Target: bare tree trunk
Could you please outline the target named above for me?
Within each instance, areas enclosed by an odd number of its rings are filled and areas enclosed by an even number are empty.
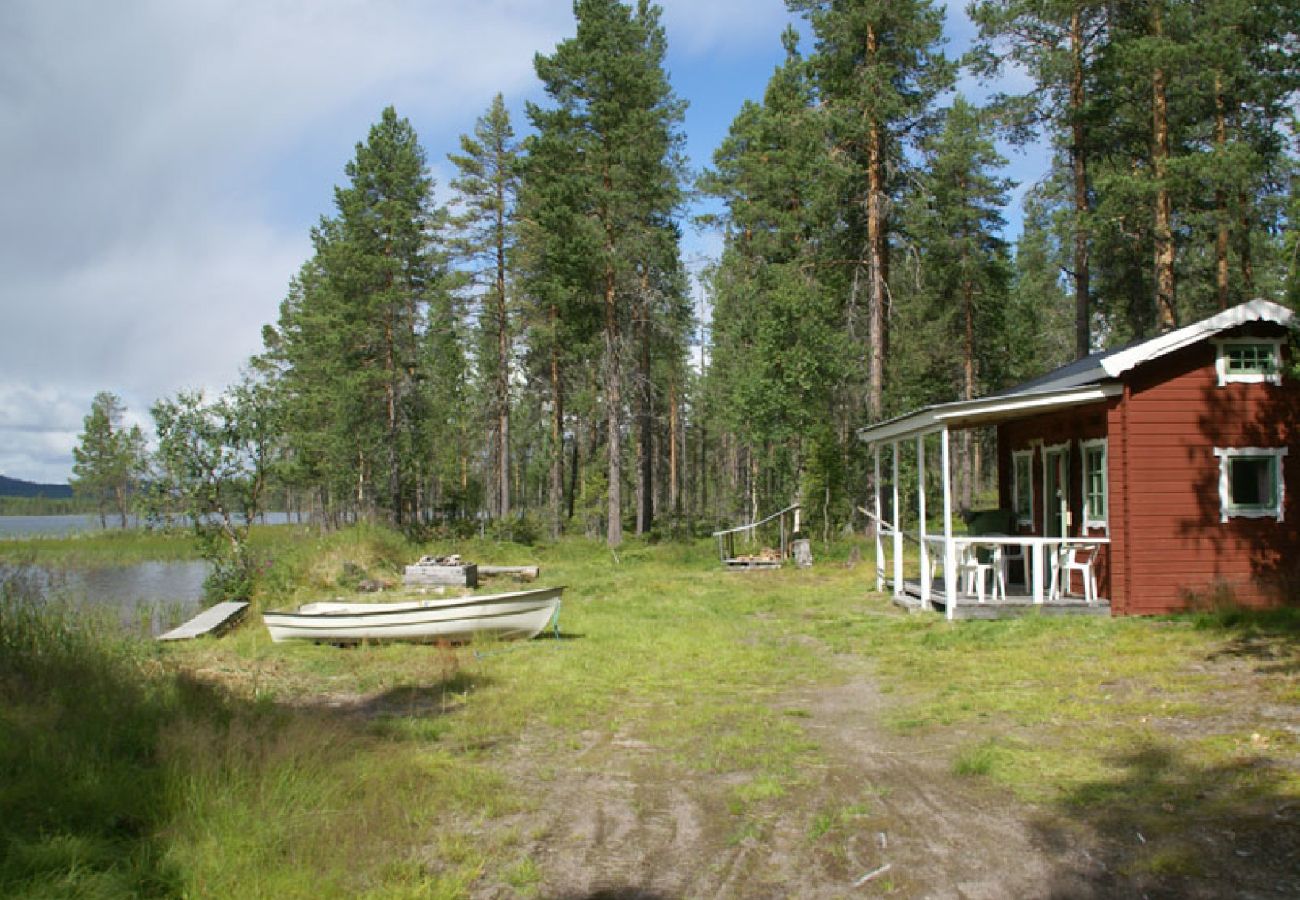
[[[645,534],[652,528],[654,512],[654,480],[653,473],[654,459],[652,441],[652,399],[649,312],[649,293],[648,275],[642,274],[636,326],[639,349],[639,361],[636,386],[638,443],[637,450],[637,484],[636,488],[637,510],[636,530],[638,534]]]
[[[1219,309],[1226,309],[1229,305],[1229,245],[1230,241],[1229,218],[1226,189],[1220,183],[1214,191],[1217,230],[1215,246],[1215,267],[1216,293]],[[1221,71],[1216,71],[1214,79],[1215,127],[1215,145],[1221,157],[1226,150],[1227,142],[1226,111],[1226,101],[1223,91],[1223,80]]]
[[[622,542],[622,507],[621,502],[622,466],[621,416],[622,410],[620,348],[616,304],[616,282],[612,263],[608,263],[605,270],[604,299],[605,324],[604,335],[604,383],[606,406],[608,461],[608,494],[607,545],[612,548],[620,546]],[[613,253],[612,246],[606,252]]]
[[[885,308],[886,304],[885,215],[885,173],[884,140],[880,123],[873,120],[868,123],[868,187],[867,220],[870,279],[868,320],[870,329],[868,359],[867,413],[870,421],[880,420],[883,410],[884,374],[887,345]],[[878,49],[878,38],[873,24],[868,26],[866,51],[870,65],[874,65]]]
[[[1090,353],[1090,284],[1089,236],[1087,222],[1089,210],[1086,133],[1083,115],[1085,95],[1081,12],[1076,8],[1071,17],[1071,39],[1072,70],[1070,93],[1072,140],[1070,155],[1073,173],[1075,218],[1073,231],[1074,249],[1075,325],[1075,356],[1082,358]]]
[[[1240,257],[1243,293],[1247,299],[1254,299],[1255,291],[1255,281],[1251,247],[1251,220],[1248,212],[1250,208],[1246,194],[1242,192],[1238,198],[1240,218],[1239,235],[1239,253]]]
[[[1166,73],[1162,66],[1156,65],[1152,75],[1153,99],[1153,167],[1157,188],[1154,225],[1155,251],[1154,255],[1156,292],[1155,299],[1158,328],[1163,332],[1177,326],[1175,298],[1175,247],[1172,229],[1172,200],[1168,182],[1168,164],[1170,156]],[[1152,6],[1152,35],[1158,39],[1163,37],[1162,2],[1157,1]]]
[[[550,308],[551,339],[550,362],[550,375],[552,394],[552,420],[551,424],[552,454],[550,469],[550,506],[552,517],[552,536],[557,537],[563,532],[563,512],[564,424],[563,386],[561,377],[558,338],[558,309],[553,304]]]
[[[681,514],[679,444],[682,438],[680,428],[676,376],[670,378],[669,387],[668,408],[669,416],[668,499],[669,515],[675,518]]]
[[[496,304],[498,365],[496,383],[497,393],[499,489],[498,514],[503,518],[509,515],[511,510],[510,471],[510,401],[509,394],[510,346],[509,321],[506,290],[505,205],[505,193],[504,182],[498,185],[496,236]]]
[[[962,284],[964,325],[963,334],[963,396],[965,400],[973,400],[976,390],[974,287],[968,279]],[[959,453],[962,461],[959,470],[961,477],[959,492],[959,502],[964,509],[971,509],[973,502],[973,473],[972,429],[966,428],[960,431]]]

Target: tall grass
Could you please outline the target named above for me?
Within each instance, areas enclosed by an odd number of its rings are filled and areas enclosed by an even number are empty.
[[[0,896],[84,897],[225,896],[355,896],[376,885],[438,893],[440,882],[465,878],[459,868],[433,873],[417,860],[416,847],[438,839],[429,830],[444,779],[425,777],[434,768],[463,783],[485,783],[477,765],[444,760],[411,741],[386,739],[352,718],[273,705],[199,679],[167,661],[151,643],[132,637],[76,607],[50,599],[20,568],[0,572],[0,791]]]

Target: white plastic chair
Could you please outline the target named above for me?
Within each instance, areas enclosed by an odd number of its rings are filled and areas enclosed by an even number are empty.
[[[1049,600],[1055,600],[1068,596],[1073,572],[1079,572],[1082,579],[1085,602],[1090,605],[1097,603],[1098,595],[1094,564],[1100,548],[1099,544],[1078,543],[1062,545],[1055,554]]]
[[[1003,563],[1003,550],[1000,544],[983,545],[972,543],[963,546],[962,556],[959,562],[958,573],[964,585],[964,593],[976,593],[978,603],[984,603],[985,579],[987,574],[991,581],[991,594],[993,599],[1006,598],[1005,569]],[[980,550],[987,550],[988,559],[981,559]]]

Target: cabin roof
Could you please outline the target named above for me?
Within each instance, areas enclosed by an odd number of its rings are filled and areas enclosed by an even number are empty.
[[[1134,368],[1242,325],[1255,322],[1268,322],[1286,326],[1293,325],[1294,313],[1285,307],[1259,298],[1184,327],[1119,348],[1096,352],[1016,386],[981,398],[933,405],[859,429],[858,438],[871,444],[930,432],[943,427],[968,427],[993,424],[1044,412],[1102,401],[1123,391],[1117,379]]]

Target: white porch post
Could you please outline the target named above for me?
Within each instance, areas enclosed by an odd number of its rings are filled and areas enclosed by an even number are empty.
[[[882,510],[880,484],[881,473],[880,444],[872,445],[874,474],[873,485],[875,524],[876,591],[882,592],[884,588],[885,576],[884,545],[881,533],[882,523]]]
[[[932,609],[931,594],[932,587],[930,574],[929,553],[926,530],[926,490],[924,433],[916,437],[917,449],[917,468],[919,520],[918,524],[921,592],[921,609]]]
[[[892,513],[894,529],[893,538],[893,554],[894,592],[895,596],[902,596],[904,592],[904,540],[901,526],[900,493],[899,489],[900,453],[900,444],[896,439],[892,444],[892,469],[893,473],[892,496]]]
[[[941,431],[941,452],[942,462],[944,521],[944,552],[946,617],[950,620],[954,618],[957,595],[957,585],[955,551],[953,540],[952,512],[950,433],[946,424]]]

